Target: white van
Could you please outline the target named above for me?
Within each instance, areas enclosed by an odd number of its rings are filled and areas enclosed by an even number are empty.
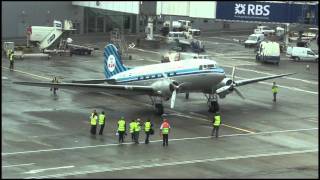
[[[280,57],[280,47],[279,43],[275,42],[266,42],[264,41],[260,43],[257,54],[256,55],[256,59],[257,61],[266,62],[271,62],[276,64],[279,65]]]
[[[292,59],[297,61],[302,60],[307,60],[318,61],[318,55],[311,50],[310,48],[300,47],[288,47],[287,50],[287,56],[288,56]]]
[[[260,42],[264,40],[264,34],[251,34],[248,38],[244,43],[245,47],[253,47],[260,43]]]
[[[175,42],[175,40],[178,40],[187,39],[187,37],[184,32],[171,32],[173,31],[169,32],[167,39],[167,42],[170,43]]]

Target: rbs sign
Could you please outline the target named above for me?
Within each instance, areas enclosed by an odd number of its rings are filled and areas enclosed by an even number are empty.
[[[268,16],[270,13],[270,5],[251,4],[244,4],[236,3],[235,6],[235,10],[234,14],[237,15],[245,15],[262,16]]]
[[[267,22],[288,22],[290,17],[289,14],[289,3],[271,3],[267,2],[249,1],[217,1],[217,5],[216,16],[217,19],[232,20],[248,21]]]

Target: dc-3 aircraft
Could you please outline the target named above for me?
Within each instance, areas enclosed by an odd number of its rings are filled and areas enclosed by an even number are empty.
[[[236,87],[261,81],[291,75],[296,73],[283,74],[236,81],[234,79],[235,68],[233,68],[232,74],[232,78],[227,78],[223,69],[217,65],[216,61],[205,59],[195,59],[148,65],[131,68],[124,67],[117,49],[114,44],[107,44],[104,50],[104,71],[106,79],[96,79],[76,81],[55,83],[37,82],[15,82],[16,84],[33,86],[48,87],[76,90],[91,90],[115,94],[146,95],[150,96],[152,103],[159,115],[164,114],[163,101],[168,101],[171,97],[171,108],[174,108],[176,93],[202,92],[207,97],[209,110],[214,111],[218,106],[218,97],[223,98],[228,94],[235,92],[241,97],[244,98]]]

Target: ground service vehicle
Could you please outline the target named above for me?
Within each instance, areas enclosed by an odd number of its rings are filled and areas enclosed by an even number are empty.
[[[271,62],[276,64],[279,65],[280,59],[280,47],[279,43],[275,42],[268,42],[264,41],[260,43],[256,56],[256,60],[258,61],[265,62]]]
[[[310,48],[300,47],[288,47],[287,50],[287,55],[292,59],[296,61],[305,60],[318,61],[318,54],[315,54]]]
[[[258,44],[265,39],[263,34],[251,34],[248,38],[244,43],[244,46],[247,47],[254,47]]]
[[[274,30],[267,26],[258,26],[255,30],[254,28],[254,33],[257,34],[262,34],[266,35],[275,33],[275,30]]]

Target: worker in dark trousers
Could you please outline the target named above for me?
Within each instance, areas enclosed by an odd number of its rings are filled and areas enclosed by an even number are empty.
[[[92,135],[96,135],[97,122],[98,116],[96,112],[94,111],[91,115],[90,119],[91,129],[91,133]]]
[[[103,133],[103,132],[105,125],[105,114],[103,110],[99,116],[99,122],[100,128],[99,135],[102,135]]]
[[[118,130],[119,140],[119,144],[123,143],[124,142],[124,138],[126,130],[126,123],[124,119],[124,117],[121,117],[119,121],[118,122]]]
[[[135,132],[134,134],[136,124],[136,120],[131,120],[131,121],[129,125],[129,130],[131,135],[131,139],[133,143],[135,140]]]
[[[170,124],[169,124],[167,119],[164,119],[163,122],[160,127],[160,136],[162,136],[163,140],[163,146],[168,146],[168,137],[170,130]]]
[[[273,96],[273,102],[276,102],[276,98],[278,91],[278,85],[277,87],[276,82],[273,82],[272,90]]]
[[[219,129],[221,122],[221,120],[220,113],[217,111],[214,116],[213,121],[213,127],[211,135],[213,138],[214,134],[215,132],[215,137],[218,138]]]
[[[144,130],[146,135],[145,144],[148,144],[149,142],[149,137],[151,133],[152,126],[152,122],[151,124],[150,119],[147,119],[144,125]]]
[[[139,135],[141,128],[141,122],[139,118],[138,118],[135,124],[134,133],[135,140],[135,144],[139,144]]]
[[[54,95],[57,95],[56,92],[58,89],[56,86],[53,86],[53,89],[51,86],[50,91],[54,90],[53,91]],[[58,83],[58,81],[57,77],[54,77],[52,81],[52,83]]]
[[[14,52],[12,51],[11,50],[9,56],[10,64],[10,68],[9,66],[10,71],[13,71],[14,67]]]

